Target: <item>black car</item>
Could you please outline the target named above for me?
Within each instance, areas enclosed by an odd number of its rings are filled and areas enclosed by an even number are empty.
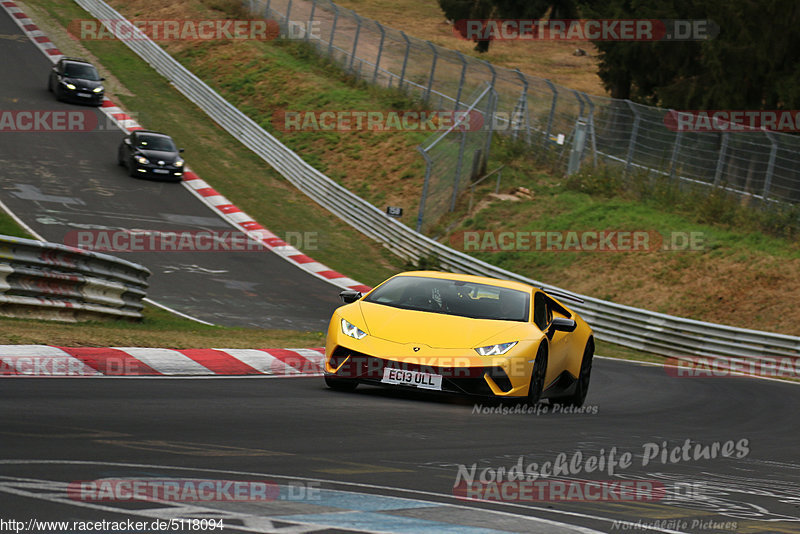
[[[104,97],[103,77],[100,76],[94,66],[90,63],[81,59],[65,57],[59,60],[53,67],[50,73],[48,83],[48,90],[54,93],[57,99],[72,102],[89,104],[98,106],[102,104]]]
[[[122,140],[118,152],[118,164],[127,168],[131,177],[149,177],[169,181],[182,181],[184,169],[184,161],[179,155],[184,149],[177,149],[170,136],[158,132],[143,130],[136,130]]]

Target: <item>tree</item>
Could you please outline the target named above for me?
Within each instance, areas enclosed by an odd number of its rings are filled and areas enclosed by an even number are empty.
[[[595,41],[600,53],[599,75],[612,97],[678,109],[795,109],[800,103],[800,35],[796,30],[800,21],[800,5],[794,0],[778,0],[762,3],[751,0],[674,0],[653,5],[635,0],[588,0],[581,5],[581,15],[592,18],[649,19],[711,19],[720,29],[718,36],[702,41],[619,42]]]

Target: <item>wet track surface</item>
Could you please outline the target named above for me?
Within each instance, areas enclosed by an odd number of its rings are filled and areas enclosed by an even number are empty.
[[[503,415],[483,402],[364,387],[350,394],[326,390],[321,378],[150,379],[146,378],[0,378],[0,520],[28,521],[102,521],[213,518],[224,522],[224,532],[573,532],[580,528],[606,532],[800,532],[799,385],[742,378],[679,378],[660,367],[597,359],[585,413],[553,413],[543,405],[537,413]],[[116,148],[123,134],[116,129],[80,133],[3,133],[0,145],[0,199],[37,232],[56,243],[76,229],[116,229],[225,230],[229,228],[180,185],[134,180],[115,164]],[[304,273],[270,252],[234,253],[145,253],[125,255],[153,270],[149,297],[191,315],[220,324],[323,330],[336,304],[336,288]],[[555,499],[476,503],[453,497],[457,474],[474,470],[489,480],[501,469],[574,460],[578,451],[583,455],[558,480],[631,481],[664,488],[658,499],[591,500]],[[23,37],[4,12],[0,12],[0,51],[5,71],[15,75],[0,77],[0,110],[72,110],[76,107],[56,102],[44,87],[49,61]],[[80,481],[124,481],[132,479],[174,481],[267,481],[278,493],[231,500],[223,490],[209,500],[149,502],[98,500],[73,490]],[[608,463],[627,454],[631,462],[609,471]],[[605,465],[589,472],[590,457]],[[685,456],[681,449],[688,439],[692,446]],[[87,531],[73,526],[58,532]]]

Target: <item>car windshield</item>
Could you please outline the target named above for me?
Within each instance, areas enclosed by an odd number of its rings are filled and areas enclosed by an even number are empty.
[[[136,147],[148,150],[152,150],[168,152],[175,152],[177,151],[173,142],[169,137],[164,136],[141,134],[136,137]]]
[[[367,296],[363,301],[399,308],[481,319],[516,321],[527,322],[529,315],[529,292],[478,283],[444,279],[410,276],[400,276],[389,280]]]
[[[65,65],[64,72],[65,76],[72,78],[94,81],[99,81],[100,78],[96,70],[91,64],[68,63]]]

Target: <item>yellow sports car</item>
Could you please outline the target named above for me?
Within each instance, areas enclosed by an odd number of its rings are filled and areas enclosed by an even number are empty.
[[[556,403],[582,406],[589,386],[594,347],[593,334],[588,324],[549,293],[527,284],[477,276],[425,271],[397,274],[364,295],[355,291],[343,291],[340,295],[345,304],[334,311],[327,333],[325,363],[325,382],[333,389],[352,390],[360,383],[521,400],[534,404],[544,397]],[[565,293],[557,293],[563,298],[577,298]]]

